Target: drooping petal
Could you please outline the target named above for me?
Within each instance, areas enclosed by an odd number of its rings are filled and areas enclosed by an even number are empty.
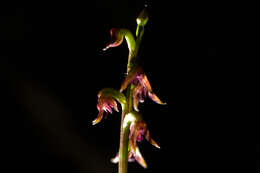
[[[113,28],[110,30],[111,40],[106,46],[103,50],[106,50],[112,47],[116,47],[118,46],[123,42],[124,36],[121,31],[121,29],[117,28]]]
[[[140,152],[139,148],[137,146],[136,148],[135,159],[142,167],[147,168],[147,166],[146,162]]]
[[[140,76],[139,80],[142,85],[149,91],[152,91],[151,85],[146,75],[144,74],[140,75]]]
[[[112,108],[106,103],[103,104],[103,110],[106,112],[110,112],[108,113],[112,114]]]
[[[136,123],[132,123],[130,127],[129,141],[130,145],[131,152],[135,153],[136,149],[136,143],[137,133],[136,135],[137,132],[136,127]]]
[[[152,92],[148,92],[148,94],[149,98],[150,98],[155,102],[162,105],[163,105],[167,104],[163,102],[151,91]]]
[[[155,145],[155,147],[160,149],[160,146],[150,137],[150,133],[148,129],[147,130],[145,133],[145,136],[146,140],[150,142],[154,147]]]
[[[136,111],[140,111],[138,109],[138,103],[140,102],[140,98],[139,100],[141,94],[143,93],[141,93],[142,87],[143,87],[141,83],[140,83],[134,88],[133,95],[133,106]]]
[[[159,104],[165,105],[166,103],[163,102],[153,93],[151,85],[146,75],[142,75],[142,79],[141,77],[140,81],[144,87],[148,90],[148,94],[149,98],[150,98],[155,102]]]
[[[95,125],[100,122],[103,117],[103,112],[102,108],[99,112],[99,113],[96,119],[92,121],[92,125]]]
[[[147,90],[141,83],[137,83],[139,84],[134,88],[133,95],[133,105],[134,109],[138,112],[139,111],[138,106],[139,103],[143,103],[144,101],[144,97],[145,99],[147,94]]]
[[[116,101],[114,99],[110,98],[106,100],[108,101],[107,102],[109,106],[118,112],[119,112]]]

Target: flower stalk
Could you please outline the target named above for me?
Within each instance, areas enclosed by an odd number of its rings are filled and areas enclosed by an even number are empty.
[[[118,172],[121,173],[127,173],[128,163],[128,147],[129,139],[130,127],[130,123],[128,123],[124,128],[124,118],[122,117],[121,123],[120,140],[120,144],[119,155]]]

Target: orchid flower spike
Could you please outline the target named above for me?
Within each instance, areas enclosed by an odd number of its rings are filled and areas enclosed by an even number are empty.
[[[120,92],[114,89],[110,88],[104,88],[106,89],[102,89],[98,94],[98,99],[97,108],[99,112],[98,116],[97,117],[92,123],[94,125],[100,122],[103,117],[103,115],[104,111],[109,113],[112,114],[112,109],[116,110],[117,112],[119,111],[117,106],[117,102],[113,99],[116,99],[121,105],[122,107],[125,103],[126,105],[126,99],[124,95]]]
[[[167,103],[162,102],[156,95],[152,90],[152,88],[148,79],[143,70],[141,66],[137,65],[136,66],[132,68],[128,75],[123,82],[120,90],[121,92],[126,89],[128,85],[132,83],[133,85],[134,83],[135,87],[133,91],[133,105],[135,110],[139,112],[138,107],[139,102],[144,102],[144,98],[148,95],[153,101],[159,104],[165,105]]]

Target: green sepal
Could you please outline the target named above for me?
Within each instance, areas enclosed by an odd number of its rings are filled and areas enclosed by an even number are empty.
[[[127,102],[126,103],[126,98],[124,94],[112,88],[106,88],[102,89],[100,92],[99,90],[98,97],[112,97],[122,104],[126,104]]]

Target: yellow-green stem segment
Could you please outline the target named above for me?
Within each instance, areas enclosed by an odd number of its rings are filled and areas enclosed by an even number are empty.
[[[124,104],[123,106],[122,104],[122,113],[121,120],[120,137],[120,143],[119,156],[119,160],[118,167],[119,173],[127,173],[128,163],[128,143],[129,131],[130,127],[129,126],[123,127],[125,115],[127,114],[128,110],[128,104]]]

